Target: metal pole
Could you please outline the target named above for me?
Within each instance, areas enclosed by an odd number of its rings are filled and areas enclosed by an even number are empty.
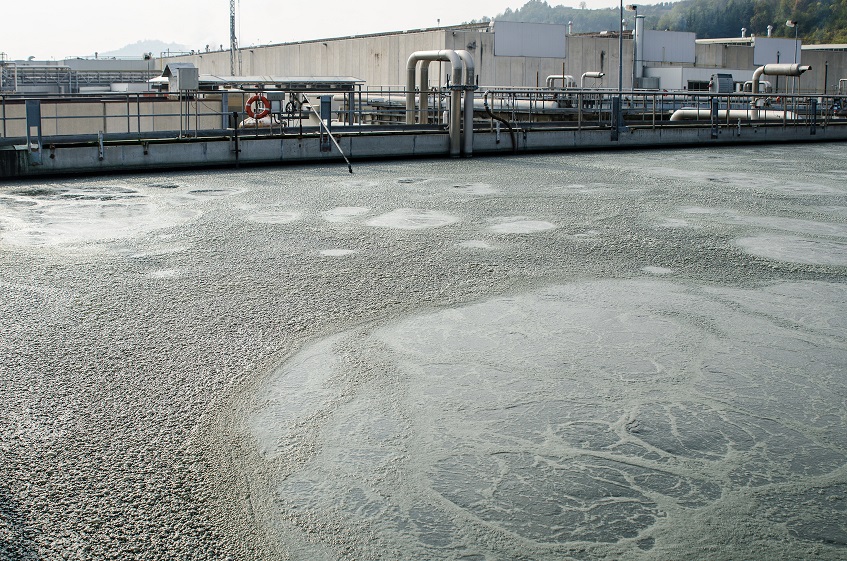
[[[828,89],[827,85],[828,81],[828,61],[829,60],[825,61],[825,65],[824,86],[824,95],[826,96],[828,93]]]
[[[641,37],[637,37],[638,16],[637,11],[638,6],[634,4],[629,4],[625,6],[627,11],[633,11],[635,17],[632,31],[633,45],[633,58],[632,69],[631,92],[635,90],[636,79],[637,51],[637,38],[639,41]]]
[[[622,111],[622,98],[623,86],[622,82],[623,70],[623,40],[622,36],[623,32],[623,0],[620,0],[620,18],[619,22],[620,26],[619,31],[619,73],[618,96],[618,100],[616,116],[615,118],[617,131],[621,131]]]
[[[798,36],[799,26],[795,22],[795,44],[794,63],[797,64],[798,52]],[[796,93],[795,92],[795,86],[798,78],[795,76],[792,85],[792,94]]]
[[[618,86],[619,96],[622,96],[622,92],[623,84],[622,86],[623,66],[623,42],[622,38],[623,30],[623,0],[620,0],[620,18],[619,25],[620,23],[619,36],[619,88]]]
[[[230,75],[236,75],[235,66],[235,59],[238,46],[236,32],[236,11],[235,0],[230,0]]]
[[[636,32],[638,19],[637,9],[637,5],[633,5],[635,17],[633,28],[633,58],[632,81],[631,88],[634,92],[635,89],[636,79],[637,50],[636,39]]]
[[[797,64],[798,44],[798,24],[799,23],[795,22],[795,44],[794,63]],[[792,94],[795,94],[796,85],[799,77],[795,76],[792,81]],[[795,96],[793,99],[793,110],[796,116],[797,106],[797,100]]]

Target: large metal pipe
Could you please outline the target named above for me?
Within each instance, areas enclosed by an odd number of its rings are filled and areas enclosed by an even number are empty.
[[[731,110],[719,110],[716,116],[720,119],[754,119],[770,121],[794,120],[796,116],[793,112],[789,111],[776,110],[742,109],[735,109]],[[669,120],[674,122],[688,120],[703,120],[710,119],[712,114],[711,109],[685,108],[674,111]]]
[[[643,76],[643,64],[641,63],[643,50],[644,28],[645,15],[637,15],[636,18],[634,38],[634,76],[636,80]],[[634,83],[632,87],[636,87]]]
[[[751,92],[754,96],[759,93],[759,81],[762,75],[793,76],[799,76],[812,68],[811,66],[798,64],[767,64],[756,69],[753,74]],[[753,119],[759,119],[759,110],[755,109],[753,112]],[[753,103],[757,102],[754,98]]]
[[[420,105],[418,122],[421,124],[428,124],[429,120],[429,67],[431,61],[425,60],[421,61],[420,80]]]
[[[473,58],[470,52],[463,50],[456,51],[465,66],[464,95],[464,122],[463,145],[463,154],[467,157],[472,156],[473,148],[473,126],[474,104],[475,76],[475,67]]]
[[[459,156],[461,152],[460,126],[461,122],[461,95],[462,73],[463,66],[462,61],[458,54],[452,50],[439,50],[437,51],[421,51],[413,53],[409,58],[407,62],[406,118],[406,124],[415,124],[415,83],[417,63],[422,60],[435,61],[445,61],[450,62],[452,69],[452,86],[449,130],[450,142],[450,156]]]
[[[589,71],[591,72],[586,72],[582,74],[580,82],[580,89],[584,89],[584,82],[586,78],[600,79],[605,76],[605,73],[599,72]]]
[[[793,64],[767,64],[754,71],[752,82],[752,93],[757,95],[759,87],[759,79],[763,75],[799,76],[813,67],[807,65]]]
[[[546,79],[546,88],[553,88],[556,80],[561,80],[563,85],[561,86],[564,88],[572,87],[576,87],[576,81],[573,75],[549,75]]]

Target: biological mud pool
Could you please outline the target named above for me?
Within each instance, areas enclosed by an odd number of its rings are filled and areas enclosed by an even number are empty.
[[[237,170],[3,184],[0,192],[0,559],[489,559],[847,559],[847,168],[841,143],[812,146],[572,154],[486,159],[358,164],[353,177],[341,166]]]

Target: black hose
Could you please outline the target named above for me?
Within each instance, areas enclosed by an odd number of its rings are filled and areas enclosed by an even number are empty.
[[[509,131],[511,140],[513,153],[517,153],[517,145],[516,141],[515,132],[510,122],[494,114],[490,109],[488,104],[487,97],[489,92],[487,91],[483,95],[484,104],[484,108],[486,112],[491,118],[496,120],[506,125]]]

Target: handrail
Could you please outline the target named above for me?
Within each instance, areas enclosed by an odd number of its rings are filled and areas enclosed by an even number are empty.
[[[4,144],[17,143],[26,136],[27,121],[26,102],[36,100],[41,102],[40,123],[43,137],[55,138],[103,133],[107,139],[114,134],[135,135],[139,138],[181,132],[194,136],[201,130],[227,130],[231,111],[243,107],[249,92],[193,92],[179,100],[176,96],[152,92],[122,92],[73,95],[28,95],[0,93],[0,138]],[[804,126],[813,121],[820,126],[847,122],[847,106],[843,95],[769,94],[738,93],[714,94],[707,92],[636,90],[622,94],[624,120],[628,123],[666,124],[675,111],[685,108],[709,110],[713,99],[718,100],[720,110],[749,110],[750,118],[742,118],[744,123],[758,123],[756,110],[773,119],[777,111],[783,117],[771,122],[787,126]],[[513,123],[535,123],[554,122],[563,127],[604,126],[610,123],[611,99],[617,96],[617,90],[570,88],[486,88],[490,110]],[[333,110],[355,117],[346,127],[406,126],[407,114],[405,100],[408,92],[403,88],[371,88],[344,97],[345,106]],[[414,125],[415,129],[443,130],[442,111],[450,111],[450,104],[444,102],[454,91],[444,87],[430,89],[428,107],[439,115],[435,123]],[[465,108],[466,120],[471,112],[476,120],[487,119],[481,92],[466,91]],[[298,123],[309,114],[298,111],[290,113],[279,111],[276,115],[287,125]],[[686,124],[710,121],[698,112],[695,120]],[[729,120],[721,115],[724,125]]]

